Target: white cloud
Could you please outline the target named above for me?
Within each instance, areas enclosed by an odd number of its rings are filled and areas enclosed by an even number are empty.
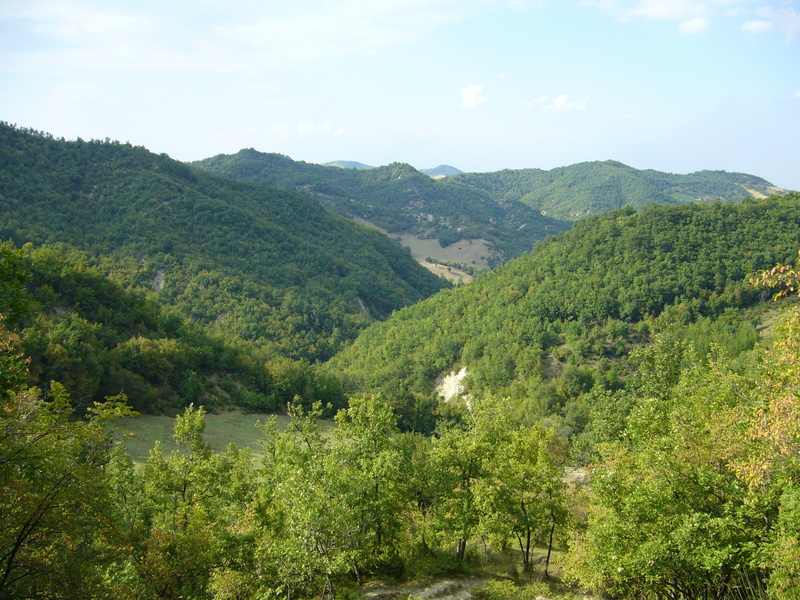
[[[762,19],[765,19],[775,24],[775,28],[784,34],[786,44],[790,43],[800,38],[800,12],[791,7],[787,8],[776,8],[767,6],[765,7],[759,7],[756,11],[756,16]]]
[[[699,2],[695,0],[641,0],[638,5],[631,8],[626,11],[629,17],[643,17],[653,19],[665,19],[663,20],[696,18],[707,14],[706,2]]]
[[[420,0],[409,1],[391,0],[340,0],[336,2],[313,1],[273,4],[274,10],[248,15],[240,22],[217,27],[214,32],[234,46],[268,55],[276,60],[311,61],[326,58],[337,58],[353,55],[367,55],[417,40],[426,34],[450,23],[463,20],[472,9],[472,1]]]
[[[764,20],[752,20],[744,22],[741,28],[746,33],[758,34],[771,32],[775,30],[776,26],[773,22]]]
[[[465,108],[471,108],[487,101],[488,97],[484,94],[482,85],[473,85],[461,89],[460,93],[461,101],[461,106]]]
[[[162,70],[181,69],[249,72],[296,69],[323,60],[372,54],[417,40],[449,24],[462,20],[485,8],[482,0],[300,0],[293,2],[253,2],[249,0],[227,0],[222,11],[214,2],[201,2],[190,11],[181,10],[182,3],[107,3],[101,0],[0,0],[0,28],[20,32],[35,43],[36,52],[7,49],[0,54],[0,69],[33,72],[87,68],[107,70],[144,69]]]
[[[595,8],[613,13],[621,21],[629,21],[636,18],[642,18],[656,20],[680,20],[679,30],[683,33],[701,33],[706,31],[714,18],[743,19],[754,15],[758,18],[745,20],[741,26],[741,31],[749,33],[766,33],[778,30],[784,34],[786,43],[790,43],[800,38],[800,12],[792,6],[793,2],[789,0],[581,0],[580,5]]]
[[[679,32],[686,34],[700,34],[705,32],[708,30],[710,23],[708,19],[704,18],[694,18],[680,24],[678,28]]]
[[[795,93],[794,98],[800,100],[800,90],[799,90]]]
[[[0,6],[0,24],[24,35],[35,51],[28,51],[20,48],[2,53],[3,69],[36,72],[81,68],[101,70],[137,69],[172,66],[173,54],[158,43],[158,37],[165,35],[165,28],[156,17],[139,14],[131,10],[98,9],[85,2],[57,2],[32,0],[26,3],[12,1]]]
[[[530,108],[538,108],[546,112],[563,112],[579,110],[586,110],[589,97],[588,96],[581,100],[570,100],[566,94],[561,94],[551,99],[549,96],[541,96],[534,100],[524,103],[523,107]]]

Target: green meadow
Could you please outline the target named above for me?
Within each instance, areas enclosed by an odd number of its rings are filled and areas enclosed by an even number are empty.
[[[261,440],[265,437],[260,425],[271,417],[277,418],[279,429],[283,430],[289,421],[287,416],[243,412],[239,410],[230,410],[216,414],[205,414],[205,423],[204,440],[218,451],[224,450],[231,442],[239,448],[248,448],[252,451],[254,460],[260,463],[262,456]],[[121,440],[136,465],[146,461],[150,451],[158,440],[168,453],[177,448],[173,438],[174,417],[165,416],[141,415],[111,421],[110,427],[116,439]],[[333,430],[334,425],[332,421],[321,421],[322,428]]]

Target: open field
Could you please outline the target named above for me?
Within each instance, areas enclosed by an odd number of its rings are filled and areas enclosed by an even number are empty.
[[[464,271],[455,267],[452,267],[426,261],[421,261],[420,264],[434,274],[445,278],[453,283],[468,283],[472,281],[472,276]]]
[[[240,448],[250,448],[256,461],[260,461],[262,455],[260,441],[265,435],[257,426],[258,421],[265,422],[271,415],[263,414],[245,413],[238,410],[231,410],[218,414],[206,414],[204,438],[215,450],[224,450],[231,442]],[[110,427],[116,439],[122,439],[135,464],[142,464],[147,458],[156,441],[161,441],[163,447],[167,453],[176,448],[172,438],[174,419],[166,416],[143,415],[111,421]],[[277,415],[278,424],[281,429],[285,427],[289,420],[287,416]],[[320,421],[321,427],[332,432],[334,425],[332,421]]]
[[[410,249],[413,257],[418,261],[422,262],[429,257],[441,262],[459,262],[478,268],[483,268],[488,266],[487,260],[489,249],[486,241],[481,239],[471,240],[462,239],[444,248],[439,243],[437,239],[421,239],[409,234],[392,235],[392,237],[399,238],[402,245]]]
[[[410,249],[413,258],[428,270],[449,280],[456,283],[468,283],[472,280],[472,276],[462,270],[429,262],[428,258],[441,262],[465,264],[480,269],[488,266],[489,247],[487,242],[481,239],[469,240],[463,239],[444,248],[439,244],[438,239],[424,239],[411,234],[394,234],[388,232],[368,221],[360,218],[353,218],[355,222],[378,230],[391,237],[400,241],[401,245]]]

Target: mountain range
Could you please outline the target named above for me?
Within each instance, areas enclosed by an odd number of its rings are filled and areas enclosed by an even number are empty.
[[[334,389],[320,383],[346,374],[346,389],[381,388],[408,414],[415,402],[435,400],[434,381],[454,369],[469,367],[471,389],[504,389],[515,398],[524,387],[531,398],[543,397],[537,387],[564,376],[558,360],[568,357],[573,378],[600,322],[614,333],[605,342],[595,341],[601,357],[624,355],[635,324],[680,300],[699,314],[717,314],[722,307],[738,308],[742,273],[792,258],[796,195],[760,202],[741,198],[782,191],[756,176],[707,171],[683,176],[636,170],[616,162],[584,163],[550,171],[528,170],[454,174],[437,180],[401,162],[365,170],[308,164],[250,149],[188,165],[138,147],[107,141],[69,141],[0,123],[0,237],[20,247],[30,243],[47,250],[26,259],[39,279],[36,296],[41,316],[29,323],[31,352],[43,360],[36,374],[45,383],[67,347],[95,347],[96,380],[128,368],[121,361],[102,367],[104,358],[131,354],[116,347],[142,335],[157,347],[186,326],[202,333],[202,346],[212,348],[219,369],[238,379],[228,387],[248,389],[250,378],[262,407],[275,406],[275,398],[298,397],[309,403]],[[400,233],[404,242],[426,237],[443,250],[487,251],[489,265],[507,264],[462,290],[440,293],[449,283],[422,268],[394,238]],[[92,327],[106,328],[101,316],[119,309],[86,310],[96,296],[83,284],[60,284],[65,279],[92,282],[104,277],[121,289],[110,294],[117,306],[147,301],[146,313],[163,311],[164,322],[104,336],[112,346],[103,346]],[[678,256],[670,245],[690,227],[693,232]],[[599,212],[575,221],[541,214],[556,213]],[[135,367],[145,354],[137,350],[129,371],[142,376],[148,369]],[[148,385],[177,388],[189,383],[158,379]],[[682,291],[675,291],[666,274],[680,272]],[[515,314],[519,294],[532,299],[523,313]],[[254,360],[261,374],[231,365]],[[500,324],[522,326],[525,335],[497,328]],[[178,343],[191,349],[198,333]],[[530,377],[543,369],[552,371],[547,378]],[[428,331],[429,314],[441,315]],[[492,307],[488,320],[472,322]],[[327,371],[318,366],[336,356]],[[224,360],[225,353],[249,359]],[[359,337],[365,327],[386,320]],[[390,339],[406,340],[392,348]],[[215,389],[206,377],[204,390]],[[713,197],[733,202],[706,202]],[[734,231],[720,239],[718,231]]]
[[[448,173],[446,177],[432,178],[406,164],[398,163],[365,169],[332,167],[294,161],[284,156],[247,149],[232,155],[218,155],[192,164],[223,176],[301,191],[314,196],[328,210],[373,224],[390,234],[438,240],[444,248],[460,240],[474,240],[486,243],[489,266],[495,266],[529,251],[537,241],[570,228],[575,219],[627,206],[638,209],[650,203],[677,204],[715,200],[738,201],[750,196],[761,197],[786,192],[757,176],[719,171],[703,171],[686,175],[678,175],[649,170],[638,170],[615,161],[581,163],[548,171],[537,169],[507,170],[490,173]],[[449,252],[445,261],[469,264],[468,254],[462,261]],[[436,254],[427,245],[424,252]]]
[[[129,144],[63,139],[0,122],[0,564],[1,597],[361,597],[368,589],[404,590],[434,576],[481,572],[472,595],[496,600],[524,597],[693,598],[792,598],[799,579],[800,311],[799,300],[800,192],[785,192],[754,176],[721,172],[670,175],[605,161],[554,169],[455,174],[434,178],[401,163],[367,169],[310,165],[250,150],[189,165]],[[426,243],[490,254],[496,268],[477,274],[470,284],[453,286],[421,267],[404,244]],[[108,431],[133,410],[174,416],[174,450],[156,441],[139,468]],[[217,452],[204,438],[206,409],[227,420],[229,408],[271,414],[258,430],[258,454],[232,444]]]

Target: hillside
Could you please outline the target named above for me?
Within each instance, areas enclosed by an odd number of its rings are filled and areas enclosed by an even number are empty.
[[[199,167],[233,179],[259,182],[313,194],[326,208],[350,218],[363,219],[394,235],[437,239],[444,248],[460,240],[486,240],[490,265],[494,266],[529,251],[535,241],[569,228],[569,221],[629,206],[638,210],[649,204],[677,204],[718,200],[737,202],[749,197],[763,197],[786,192],[757,176],[719,171],[704,171],[683,175],[636,169],[615,161],[589,162],[548,170],[535,169],[505,170],[489,173],[463,173],[446,165],[422,172],[400,163],[366,169],[364,164],[341,161],[329,165],[355,167],[346,169],[298,162],[284,156],[247,149],[232,155],[220,155],[193,163]],[[438,261],[474,266],[465,253],[461,261],[434,255]]]
[[[34,247],[30,243],[20,250],[3,241],[0,245],[0,281],[4,282],[4,301],[0,303],[0,326],[11,327],[18,332],[22,349],[28,358],[28,383],[49,391],[53,380],[64,386],[81,412],[93,403],[124,392],[132,409],[147,413],[173,413],[192,402],[214,409],[232,405],[269,410],[278,408],[293,399],[294,393],[282,384],[279,370],[258,361],[243,345],[207,333],[199,325],[190,323],[174,312],[146,299],[141,292],[127,290],[88,266],[87,255],[62,245]],[[8,311],[7,299],[15,299],[16,310]],[[335,394],[328,397],[327,401],[342,404]]]
[[[371,169],[375,167],[362,163],[355,161],[339,160],[325,163],[324,162],[323,166],[331,166],[348,169]]]
[[[781,262],[790,262],[800,247],[800,193],[736,203],[650,205],[637,214],[631,207],[578,221],[574,229],[537,245],[534,251],[475,279],[469,286],[448,290],[398,313],[365,331],[354,344],[331,360],[330,367],[346,372],[353,390],[381,391],[407,418],[406,426],[425,427],[414,416],[435,397],[434,386],[443,376],[466,367],[465,393],[480,394],[492,393],[512,398],[523,421],[548,417],[568,436],[581,431],[588,417],[586,393],[622,387],[628,367],[625,360],[633,344],[648,340],[652,331],[668,324],[680,325],[682,335],[704,349],[714,340],[736,353],[750,347],[758,337],[755,328],[739,311],[761,298],[745,282],[750,272]]]
[[[44,134],[0,124],[0,162],[4,165],[0,182],[0,239],[11,239],[16,245],[58,243],[85,253],[90,264],[127,289],[147,290],[149,299],[203,326],[207,332],[245,341],[268,356],[325,360],[347,343],[366,325],[436,292],[447,284],[420,267],[400,245],[378,232],[324,211],[314,199],[299,193],[215,176],[139,147],[107,141],[63,141]]]
[[[476,277],[471,285],[448,289],[420,268],[394,240],[325,212],[313,198],[291,191],[223,179],[140,149],[109,142],[69,142],[2,125],[0,129],[0,236],[0,300],[0,598],[374,598],[404,595],[513,600],[519,598],[796,598],[800,579],[800,402],[800,265],[790,266],[800,247],[800,193],[734,202],[695,202],[627,207],[578,220],[571,230],[539,242],[531,252]],[[174,414],[172,443],[161,444],[163,419],[145,419],[134,457],[114,441],[111,429],[123,428],[132,408]],[[230,403],[258,411],[287,410],[285,418],[269,417],[255,429]],[[444,379],[466,402],[440,402],[435,386]],[[402,189],[417,177],[403,165],[390,165]],[[260,449],[256,453],[221,443],[216,433]],[[224,412],[207,433],[205,408]],[[770,287],[793,292],[775,305]],[[371,322],[353,344],[346,341]]]
[[[428,169],[422,169],[421,172],[425,173],[425,174],[435,178],[445,177],[457,174],[463,173],[462,171],[456,168],[449,165],[440,165],[436,167]]]
[[[296,162],[285,156],[246,149],[232,155],[219,155],[192,164],[216,174],[238,180],[253,181],[312,194],[325,208],[349,218],[363,219],[394,235],[409,234],[417,237],[438,239],[442,247],[462,240],[486,240],[489,247],[488,263],[495,265],[526,252],[539,240],[568,228],[569,224],[545,216],[516,200],[496,200],[484,191],[468,187],[445,185],[447,178],[435,180],[408,165],[397,163],[370,169],[348,169]]]
[[[506,170],[492,173],[467,173],[447,178],[447,185],[462,186],[487,193],[497,201],[519,201],[554,218],[571,221],[588,215],[592,215],[627,206],[639,209],[651,203],[679,204],[692,201],[709,201],[713,200],[740,201],[748,197],[763,197],[786,192],[763,179],[752,175],[719,171],[702,171],[685,175],[665,173],[653,170],[638,170],[616,161],[580,163],[547,171],[538,169]]]

